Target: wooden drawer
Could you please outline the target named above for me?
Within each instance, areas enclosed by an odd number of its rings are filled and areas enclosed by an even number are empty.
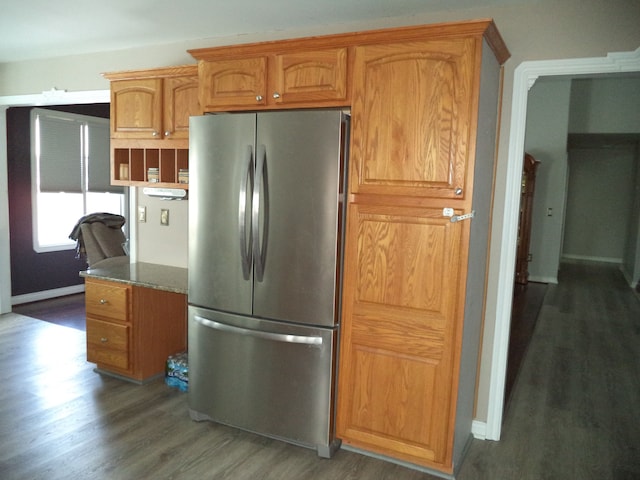
[[[99,283],[91,281],[86,281],[85,288],[85,292],[86,312],[87,316],[93,316],[106,317],[124,322],[128,321],[129,315],[130,287],[124,285],[112,283]]]
[[[106,322],[88,317],[86,324],[87,346],[87,361],[101,365],[103,364],[127,370],[129,367],[129,326]]]

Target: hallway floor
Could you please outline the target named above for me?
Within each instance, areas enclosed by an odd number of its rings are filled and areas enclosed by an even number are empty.
[[[522,368],[515,382],[512,398],[506,413],[501,442],[474,440],[457,478],[461,480],[538,480],[542,479],[573,480],[630,480],[640,478],[640,300],[628,286],[617,266],[580,263],[562,263],[558,285],[549,285]]]

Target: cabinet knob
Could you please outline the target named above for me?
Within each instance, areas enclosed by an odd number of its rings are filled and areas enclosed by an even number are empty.
[[[275,99],[279,99],[280,98],[280,94],[278,92],[274,92],[273,94],[273,98]]]
[[[171,133],[170,131],[165,131],[164,134],[165,137],[169,137]]]
[[[455,195],[459,196],[462,195],[463,191],[463,189],[459,187],[454,190]]]
[[[100,299],[100,304],[106,304],[109,302],[105,299]]]
[[[153,131],[152,134],[152,136],[156,137],[158,136],[158,132],[157,131]]]
[[[103,337],[99,340],[103,343],[109,342],[107,341],[109,340],[105,337]]]
[[[260,95],[258,95],[255,97],[257,102],[261,102],[263,99],[264,98]]]

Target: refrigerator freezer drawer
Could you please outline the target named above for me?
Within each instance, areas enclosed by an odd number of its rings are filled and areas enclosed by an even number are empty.
[[[218,312],[189,306],[189,407],[194,420],[211,420],[307,447],[316,449],[319,456],[330,457],[340,444],[334,437],[333,418],[336,329],[302,326]]]

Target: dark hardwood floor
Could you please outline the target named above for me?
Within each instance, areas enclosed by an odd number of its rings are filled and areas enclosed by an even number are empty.
[[[501,442],[474,442],[462,467],[460,479],[527,479],[634,480],[640,478],[640,300],[631,289],[616,266],[581,263],[562,263],[558,285],[549,285],[522,368],[515,382],[511,399],[504,421]]]
[[[525,285],[516,284],[514,290],[509,343],[507,358],[507,368],[505,382],[505,408],[508,408],[509,403],[516,379],[522,367],[523,360],[531,340],[540,310],[542,306],[547,288],[547,284],[530,282]]]
[[[0,317],[0,362],[4,389],[0,390],[0,479],[253,479],[285,480],[344,479],[435,480],[432,475],[342,449],[330,460],[318,458],[313,451],[208,422],[191,422],[187,411],[186,394],[170,388],[160,380],[142,386],[98,375],[86,361],[84,332],[12,313]],[[615,267],[563,263],[559,285],[549,285],[528,347],[522,357],[522,367],[515,380],[500,442],[474,440],[456,478],[460,480],[571,480],[575,479],[628,480],[640,477],[640,302]]]
[[[86,330],[86,316],[84,298],[84,293],[78,293],[61,297],[13,306],[12,311],[19,314],[84,331]]]

